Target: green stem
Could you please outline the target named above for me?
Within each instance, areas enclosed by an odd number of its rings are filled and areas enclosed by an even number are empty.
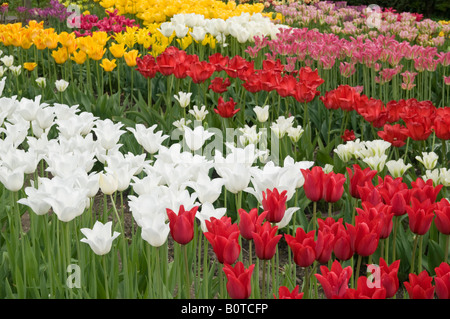
[[[413,249],[412,253],[411,264],[410,273],[414,273],[415,259],[416,250],[419,237],[419,235],[416,235],[415,238],[413,245]]]
[[[104,255],[102,256],[102,260],[104,275],[104,281],[105,289],[106,299],[109,299],[109,288],[107,272],[106,261],[106,255]]]
[[[186,281],[185,284],[186,294],[186,298],[190,298],[190,273],[189,269],[188,260],[187,245],[182,245],[184,257],[185,269],[186,273],[185,274],[186,278],[185,276]]]

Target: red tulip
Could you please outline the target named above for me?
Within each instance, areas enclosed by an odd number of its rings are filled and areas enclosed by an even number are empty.
[[[223,67],[223,69],[230,77],[234,78],[238,77],[238,72],[243,69],[247,66],[248,61],[246,60],[242,57],[238,55],[237,55],[232,58],[228,60],[227,66]]]
[[[154,78],[159,68],[154,57],[150,55],[146,55],[142,58],[138,57],[136,59],[136,66],[137,66],[136,70],[140,73],[146,78]]]
[[[407,140],[408,136],[408,131],[405,127],[398,123],[393,125],[386,124],[383,126],[383,130],[377,132],[378,136],[384,140],[385,141],[389,142],[395,147],[400,147],[406,144],[405,141]]]
[[[235,105],[238,103],[234,102],[233,98],[230,98],[230,100],[226,102],[222,99],[224,98],[220,96],[218,100],[218,105],[216,109],[213,110],[222,117],[225,118],[229,118],[234,116],[241,109],[235,109]]]
[[[358,186],[365,186],[366,181],[367,182],[371,183],[373,178],[377,173],[377,171],[376,170],[372,170],[369,168],[367,168],[363,170],[361,168],[358,164],[353,164],[354,173],[350,168],[346,168],[349,175],[350,186],[349,188],[351,196],[359,199],[360,197],[358,190]]]
[[[278,94],[282,97],[293,96],[296,89],[297,81],[297,79],[292,75],[285,75],[285,76],[281,78],[280,82],[278,84],[275,88]]]
[[[438,201],[435,211],[435,216],[436,216],[434,220],[436,227],[440,233],[447,235],[450,235],[450,204],[448,200],[444,198],[439,202]]]
[[[302,299],[304,294],[303,292],[299,293],[299,285],[297,285],[292,291],[292,292],[285,286],[283,286],[279,287],[278,291],[279,299]],[[277,298],[275,294],[274,295],[274,299],[277,299]]]
[[[313,230],[307,233],[303,230],[304,229],[300,227],[296,229],[296,235],[294,238],[292,235],[286,234],[284,235],[287,243],[293,253],[294,257],[294,261],[298,266],[303,267],[307,267],[312,265],[316,258],[315,251],[315,243],[314,239],[315,231]]]
[[[174,50],[170,50],[166,49],[167,50],[157,56],[156,60],[158,65],[158,69],[161,74],[165,76],[168,76],[174,73],[175,67],[176,69],[178,58],[177,60],[177,55]]]
[[[386,299],[386,291],[383,287],[379,288],[375,287],[369,287],[367,283],[369,282],[368,278],[364,276],[359,276],[357,283],[357,289],[349,288],[346,292],[342,297],[333,297],[336,299]]]
[[[301,173],[303,174],[305,181],[303,187],[305,192],[305,196],[311,201],[316,202],[321,200],[323,196],[323,183],[325,176],[325,174],[320,166],[315,166],[310,169],[301,169]]]
[[[390,298],[394,296],[397,292],[399,288],[398,272],[400,263],[400,260],[396,260],[389,267],[384,259],[380,257],[379,263],[380,269],[381,284],[386,291],[386,298]]]
[[[211,83],[208,88],[215,92],[220,94],[226,92],[231,83],[229,78],[224,79],[219,77],[215,77],[212,81],[211,79]]]
[[[246,239],[249,240],[253,239],[253,233],[256,229],[256,225],[261,225],[267,214],[266,210],[259,215],[258,214],[258,209],[253,207],[248,213],[243,209],[238,209],[239,219],[239,224],[238,224],[241,236]]]
[[[184,245],[188,243],[193,239],[194,233],[194,227],[195,215],[198,209],[198,206],[193,207],[190,211],[186,211],[183,205],[181,205],[177,214],[170,209],[166,209],[169,221],[170,232],[173,239],[179,244]]]
[[[352,245],[353,249],[358,255],[363,256],[369,256],[374,253],[378,246],[381,228],[380,220],[367,220],[360,217],[362,216],[355,216],[355,226],[350,224],[346,224],[348,232],[352,241]]]
[[[413,118],[409,119],[405,119],[408,136],[414,140],[417,141],[427,140],[429,136],[430,136],[432,132],[431,127],[432,129],[432,123],[430,118],[425,118],[421,116],[418,115]]]
[[[350,235],[350,231],[341,224],[338,228],[335,234],[335,238],[333,246],[333,251],[336,258],[341,261],[349,260],[354,254],[354,247],[352,238]]]
[[[330,260],[333,248],[334,236],[331,232],[327,231],[323,231],[319,230],[318,232],[317,239],[315,245],[315,253],[316,257],[315,257],[319,264],[324,264],[328,262]]]
[[[411,182],[412,189],[411,190],[411,198],[415,198],[422,202],[426,200],[430,200],[431,204],[435,202],[440,191],[443,187],[443,185],[441,184],[436,186],[436,188],[433,184],[433,182],[430,178],[426,182],[421,178],[420,177],[415,180]]]
[[[199,61],[192,63],[189,68],[186,72],[187,76],[191,77],[194,83],[198,84],[201,83],[205,82],[206,80],[210,78],[215,71],[215,69],[214,65],[210,64],[209,62],[203,61]]]
[[[218,52],[214,54],[209,56],[209,59],[210,63],[214,65],[216,69],[217,72],[219,72],[223,70],[227,67],[229,61],[229,57],[228,56],[224,56],[220,53]]]
[[[280,222],[283,218],[286,210],[287,192],[286,190],[280,193],[277,188],[274,188],[272,192],[269,188],[265,191],[268,193],[263,192],[263,197],[262,204],[263,208],[267,213],[266,220],[272,223],[276,223]]]
[[[359,194],[359,196],[362,202],[369,202],[374,205],[376,205],[382,202],[382,197],[380,193],[378,188],[375,187],[372,183],[366,182],[364,186],[357,185],[357,189]]]
[[[445,107],[441,108],[436,109],[436,116],[434,119],[432,129],[433,129],[435,133],[437,138],[439,138],[443,140],[447,140],[450,139],[450,107]]]
[[[276,235],[278,228],[277,226],[271,226],[270,222],[266,221],[263,225],[257,225],[256,230],[253,234],[253,239],[255,246],[255,253],[258,258],[262,260],[268,260],[272,259],[276,251],[276,247],[278,243],[282,236],[283,235]]]
[[[183,54],[179,54],[177,61],[177,63],[173,71],[173,75],[177,78],[179,79],[183,79],[187,77],[189,75],[187,74],[190,67],[193,63],[194,63],[199,61],[197,55],[189,55],[185,53]],[[180,51],[183,52],[185,51]]]
[[[345,142],[350,141],[352,141],[356,139],[355,134],[353,130],[349,130],[347,129],[345,130],[343,135],[341,135],[341,139]]]
[[[375,127],[381,127],[386,123],[387,119],[387,112],[385,107],[382,101],[378,99],[370,98],[369,99],[366,95],[362,95],[360,99],[355,108],[358,113],[367,121],[371,123]]]
[[[434,278],[435,284],[436,294],[439,299],[450,299],[450,264],[446,263],[447,262],[442,262],[439,267],[436,267],[435,270],[436,275]]]
[[[315,274],[315,276],[321,285],[324,291],[324,293],[327,299],[331,299],[336,296],[342,297],[346,292],[348,288],[348,284],[352,274],[352,267],[348,266],[343,269],[339,261],[335,260],[332,264],[329,270],[326,266],[320,266],[320,274]]]
[[[324,174],[323,179],[323,192],[322,197],[326,202],[333,203],[338,201],[342,197],[344,190],[344,184],[346,180],[345,175],[338,173],[330,172],[332,173]]]
[[[204,235],[212,246],[218,261],[223,264],[233,264],[238,259],[241,248],[238,241],[239,233],[238,224],[231,224],[231,218],[224,216],[220,219],[212,217],[210,221],[205,221],[208,232],[205,232]]]
[[[404,285],[408,293],[410,299],[433,299],[434,297],[435,286],[432,285],[433,278],[428,274],[426,270],[424,270],[418,275],[411,273],[409,275],[409,281],[404,281]]]
[[[434,216],[434,204],[433,206],[428,198],[425,202],[421,202],[415,198],[412,198],[411,206],[406,207],[407,212],[409,221],[410,230],[414,233],[418,235],[423,235],[427,233],[431,226],[432,221]]]
[[[300,83],[309,87],[313,90],[315,91],[323,82],[324,84],[324,79],[320,78],[319,74],[318,73],[318,69],[317,69],[313,71],[310,67],[307,66],[305,67],[300,68],[298,76],[299,80],[299,84]]]
[[[234,267],[229,264],[224,264],[223,270],[226,276],[228,281],[226,285],[227,291],[229,295],[232,299],[246,299],[250,297],[251,293],[251,278],[255,264],[250,265],[247,270],[242,262],[238,261]]]
[[[390,236],[393,226],[393,217],[394,215],[392,211],[392,206],[381,203],[374,205],[369,202],[362,202],[363,209],[357,208],[356,209],[358,216],[362,217],[364,220],[371,221],[375,221],[376,223],[380,223],[380,236],[379,234],[380,239],[384,239]]]

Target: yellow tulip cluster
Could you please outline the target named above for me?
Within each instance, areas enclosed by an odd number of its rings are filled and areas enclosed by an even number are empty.
[[[131,14],[142,20],[145,26],[155,23],[161,23],[167,21],[176,14],[187,14],[191,13],[200,14],[209,19],[218,18],[226,20],[228,18],[234,16],[238,16],[245,12],[250,14],[259,13],[263,14],[264,6],[262,3],[250,4],[241,4],[237,5],[234,1],[225,2],[217,0],[102,0],[98,3],[106,9],[117,9],[120,15]]]

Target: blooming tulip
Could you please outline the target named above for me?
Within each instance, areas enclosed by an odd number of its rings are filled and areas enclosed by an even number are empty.
[[[238,261],[234,267],[228,264],[225,264],[223,270],[225,273],[228,281],[226,285],[227,291],[229,295],[232,299],[248,299],[251,294],[251,278],[255,264],[251,264],[247,270],[242,262]]]
[[[230,217],[223,216],[223,217],[219,219],[212,217],[210,221],[204,221],[208,230],[204,235],[212,246],[218,261],[223,264],[234,264],[239,256],[241,248],[238,241],[239,233],[239,229],[237,224],[232,224]]]
[[[299,293],[299,285],[298,285],[291,291],[285,286],[280,286],[278,290],[278,299],[302,299],[304,294],[303,292]],[[274,298],[277,299],[275,294],[274,293]]]
[[[236,102],[234,102],[233,98],[230,98],[230,100],[226,102],[224,100],[222,96],[220,96],[218,100],[218,107],[213,110],[222,117],[225,118],[230,118],[232,117],[239,112],[240,109],[235,109]]]
[[[168,208],[166,209],[169,221],[170,231],[172,238],[178,243],[182,245],[186,245],[193,239],[194,233],[194,227],[195,215],[198,209],[198,206],[193,207],[191,210],[185,210],[184,205],[181,205],[177,215],[173,210]]]
[[[278,228],[277,226],[271,226],[270,222],[266,221],[263,225],[257,225],[254,233],[253,231],[253,239],[255,246],[255,252],[257,257],[262,260],[270,260],[274,255],[276,251],[276,246],[281,238],[282,234],[276,235]]]
[[[287,243],[294,255],[294,261],[298,266],[303,267],[308,267],[312,265],[315,260],[316,256],[315,251],[315,244],[314,239],[315,231],[313,230],[307,233],[299,226],[296,231],[295,237],[291,235],[287,234],[284,235]]]
[[[267,213],[266,220],[273,223],[277,223],[281,221],[285,213],[286,209],[286,203],[287,197],[286,195],[287,191],[279,192],[277,188],[272,191],[267,188],[267,193],[263,192],[263,198],[262,202],[263,208]]]
[[[97,220],[92,229],[87,228],[83,228],[79,230],[87,237],[82,239],[79,241],[89,244],[89,245],[96,255],[104,255],[108,253],[111,249],[113,240],[118,237],[120,233],[114,231],[112,235],[111,234],[112,223],[111,221],[104,224],[98,221]]]
[[[404,281],[404,285],[408,293],[410,299],[434,299],[435,286],[432,285],[432,278],[425,269],[418,275],[411,273],[409,275],[409,281]]]
[[[268,212],[265,211],[258,215],[258,208],[254,208],[247,212],[243,209],[238,209],[239,218],[239,222],[238,224],[241,236],[246,239],[249,240],[253,239],[253,233],[256,229],[257,225],[261,225],[266,216]]]
[[[343,268],[339,261],[335,260],[332,264],[329,270],[326,266],[320,266],[320,274],[315,274],[315,276],[319,282],[321,284],[327,299],[331,299],[336,296],[342,297],[346,292],[348,288],[348,284],[352,274],[352,267],[350,266]]]
[[[445,262],[443,262],[439,265],[440,266],[435,268],[435,272],[436,274],[434,278],[436,291],[436,294],[439,299],[449,299],[450,297],[450,264]]]
[[[55,81],[55,86],[58,92],[64,92],[67,88],[69,84],[70,83],[66,81],[61,79],[62,80],[59,80]]]
[[[381,284],[386,291],[386,298],[390,298],[394,296],[397,292],[399,288],[398,272],[400,264],[400,260],[397,260],[390,265],[389,266],[383,258],[380,258],[380,268]]]
[[[438,201],[435,211],[435,216],[434,222],[439,232],[446,235],[450,235],[450,204],[448,200],[444,198],[439,202]]]

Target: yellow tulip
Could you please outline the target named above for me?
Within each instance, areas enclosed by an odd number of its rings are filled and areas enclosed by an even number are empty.
[[[58,45],[58,38],[57,34],[53,34],[53,33],[48,35],[44,38],[44,42],[47,48],[51,50],[56,48]]]
[[[106,58],[105,58],[101,61],[103,62],[99,65],[104,69],[105,72],[110,72],[117,66],[116,63],[116,59],[110,60]]]
[[[76,42],[75,34],[74,33],[70,33],[70,34],[64,31],[60,33],[58,37],[59,42],[65,47],[67,48],[69,47],[73,47]]]
[[[188,35],[181,39],[177,39],[178,44],[179,44],[182,50],[186,50],[189,45],[191,45],[193,41],[193,39],[191,35]]]
[[[97,46],[92,47],[87,53],[90,59],[97,61],[103,58],[103,56],[106,51],[106,49],[102,46],[97,45]]]
[[[84,63],[85,62],[87,58],[87,54],[83,51],[79,50],[80,51],[76,51],[72,52],[72,56],[71,59],[76,62],[76,63],[80,65]]]
[[[126,63],[129,67],[133,67],[136,66],[137,63],[136,62],[137,57],[140,56],[139,51],[137,50],[131,50],[129,51],[124,53],[124,58]]]
[[[23,65],[25,69],[31,72],[32,71],[36,68],[37,64],[38,63],[32,62],[25,62],[27,63],[23,63],[25,64]]]
[[[62,47],[58,49],[53,51],[52,52],[52,56],[57,64],[62,64],[66,62],[68,58],[68,52],[66,48]]]
[[[109,48],[109,50],[111,53],[115,58],[119,58],[123,57],[123,56],[125,52],[125,44],[123,43],[117,44],[119,43],[113,43]]]

